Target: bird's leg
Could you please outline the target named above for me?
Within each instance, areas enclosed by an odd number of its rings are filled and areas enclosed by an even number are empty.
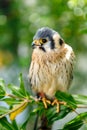
[[[45,98],[47,97],[43,97],[42,100],[43,103],[45,108],[47,108],[47,104],[51,104],[51,101],[47,99]]]
[[[47,104],[51,104],[51,101],[47,99],[45,94],[43,93],[38,93],[38,95],[41,99],[43,103],[45,108],[47,108]]]
[[[55,105],[56,103],[57,107],[57,112],[59,112],[59,106],[60,108],[59,101],[57,99],[54,99],[53,103],[52,101],[52,105]]]
[[[53,100],[52,105],[55,105],[56,103],[57,107],[56,109],[57,113],[59,113],[60,107],[60,105],[66,105],[66,102],[59,101],[58,99],[54,99],[54,102]]]

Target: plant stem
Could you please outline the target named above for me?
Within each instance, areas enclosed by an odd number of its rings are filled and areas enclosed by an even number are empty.
[[[53,126],[48,126],[48,121],[46,116],[44,115],[42,115],[41,118],[41,126],[36,130],[51,130],[51,127]]]

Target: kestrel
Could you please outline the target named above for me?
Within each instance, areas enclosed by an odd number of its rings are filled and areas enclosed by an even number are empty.
[[[36,93],[36,95],[40,96],[43,98],[44,96],[48,98],[49,99],[51,99],[55,97],[55,94],[58,90],[63,91],[67,91],[70,86],[73,77],[72,73],[73,73],[74,60],[75,56],[72,47],[66,44],[59,34],[59,33],[54,30],[47,27],[43,27],[43,28],[37,30],[37,31],[33,39],[32,46],[33,47],[32,58],[30,67],[29,72],[29,77],[31,85],[32,90]]]

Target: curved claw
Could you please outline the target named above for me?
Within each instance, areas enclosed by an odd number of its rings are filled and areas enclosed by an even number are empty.
[[[47,108],[47,104],[51,104],[51,101],[47,99],[44,97],[43,96],[42,101],[43,103],[45,108]]]
[[[66,105],[66,102],[58,101],[58,99],[54,99],[54,102],[53,100],[52,105],[55,105],[56,103],[57,107],[56,109],[58,110],[56,110],[58,114],[60,110],[60,103],[62,105]]]

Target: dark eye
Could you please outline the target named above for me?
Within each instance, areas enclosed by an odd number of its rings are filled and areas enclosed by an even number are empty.
[[[42,39],[42,43],[46,43],[47,41],[47,39]]]

